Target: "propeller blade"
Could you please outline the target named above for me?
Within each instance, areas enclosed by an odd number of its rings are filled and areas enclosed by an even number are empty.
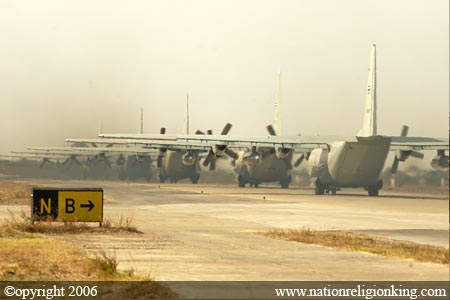
[[[284,160],[286,166],[288,170],[291,170],[293,168],[292,164],[291,159],[285,158],[287,159],[283,159],[283,162]]]
[[[166,132],[166,128],[162,127],[160,129],[160,134],[165,134]]]
[[[43,159],[39,166],[39,168],[42,168],[46,162],[46,159]]]
[[[276,136],[276,134],[275,130],[271,124],[266,127],[268,131],[271,136]]]
[[[296,167],[300,166],[304,159],[305,159],[305,155],[302,153],[296,161],[295,160],[294,166]]]
[[[408,133],[409,129],[409,127],[405,125],[403,125],[402,128],[401,133],[401,137],[406,137]]]
[[[221,135],[227,135],[230,130],[232,126],[232,124],[231,123],[227,123],[223,129],[221,133]]]
[[[71,158],[70,157],[66,159],[62,164],[64,166],[69,162]]]
[[[410,155],[411,156],[415,158],[422,159],[424,158],[424,154],[420,152],[414,151],[412,151]]]
[[[106,156],[104,160],[104,161],[109,168],[111,168],[111,164],[108,158]]]
[[[226,154],[234,160],[237,160],[239,156],[238,155],[237,153],[232,150],[228,148],[227,147],[224,151]]]
[[[202,165],[205,167],[207,167],[214,158],[214,153],[211,151],[209,151],[208,154],[203,161]]]
[[[210,129],[208,130],[207,131],[207,135],[212,135],[213,133],[214,132]]]
[[[200,130],[196,130],[194,134],[199,135],[205,135],[205,133]]]
[[[399,161],[397,158],[398,157],[395,157],[391,168],[391,173],[395,174],[396,173],[398,169]]]
[[[79,166],[81,166],[82,165],[80,161],[79,162],[77,158],[74,158],[73,161]]]
[[[213,158],[210,162],[209,166],[209,170],[214,171],[216,168],[216,159],[214,156]]]
[[[161,168],[163,163],[162,159],[163,161],[163,156],[159,155],[157,158],[157,167],[160,168]]]

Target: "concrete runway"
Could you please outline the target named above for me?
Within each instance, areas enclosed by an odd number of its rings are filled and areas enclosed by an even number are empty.
[[[170,185],[92,181],[37,181],[38,186],[67,187],[103,187],[106,198],[113,199],[113,203],[105,205],[105,217],[133,216],[135,226],[145,234],[133,235],[82,235],[57,237],[77,244],[93,252],[104,249],[108,252],[115,252],[122,269],[133,268],[137,273],[149,275],[157,280],[245,280],[249,281],[266,280],[304,281],[325,280],[449,280],[449,266],[403,259],[390,259],[368,253],[338,250],[321,246],[269,239],[254,233],[274,228],[300,228],[345,230],[447,247],[449,243],[449,204],[447,195],[405,194],[383,191],[378,198],[368,197],[364,190],[345,190],[336,195],[315,196],[312,189],[293,188],[286,190],[276,187],[240,189],[234,186],[176,184]],[[7,207],[1,206],[0,215],[7,215]],[[16,212],[24,208],[8,206]]]

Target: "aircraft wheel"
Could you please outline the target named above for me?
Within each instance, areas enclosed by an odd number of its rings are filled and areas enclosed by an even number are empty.
[[[243,179],[241,175],[239,175],[238,178],[238,186],[241,187],[245,187],[247,182],[245,182],[247,181]]]
[[[325,189],[322,187],[316,187],[315,190],[315,195],[324,195]]]
[[[379,194],[379,190],[382,189],[383,185],[382,179],[381,181],[380,179],[376,186],[370,186],[367,188],[369,197],[370,196],[378,196]]]
[[[315,194],[318,195],[323,195],[325,192],[325,186],[323,186],[319,180],[318,178],[315,184]]]
[[[191,178],[191,182],[194,184],[198,184],[199,178],[200,178],[200,174],[196,174]]]
[[[165,182],[167,178],[161,174],[159,174],[158,178],[159,176],[159,181],[160,183],[164,183]]]
[[[292,179],[291,175],[290,175],[285,179],[280,181],[281,186],[282,188],[286,188],[286,189],[288,188],[290,183]]]
[[[372,187],[368,187],[368,195],[371,196],[378,196],[379,194],[379,190],[377,186],[373,187],[372,185]]]

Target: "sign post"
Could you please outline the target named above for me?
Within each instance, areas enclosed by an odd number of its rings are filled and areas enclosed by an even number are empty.
[[[98,222],[101,224],[103,220],[103,189],[99,188],[60,189],[56,188],[33,188],[31,211],[31,218],[32,222],[37,221],[90,222]]]

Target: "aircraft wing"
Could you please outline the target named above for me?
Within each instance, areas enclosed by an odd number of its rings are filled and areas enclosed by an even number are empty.
[[[182,149],[197,150],[208,150],[211,148],[207,145],[193,142],[194,143],[182,144],[178,143],[175,138],[165,139],[150,139],[126,138],[127,134],[122,138],[111,138],[87,139],[66,139],[67,142],[84,143],[106,144],[109,145],[117,144],[124,145],[140,145],[146,149],[152,149],[165,148],[169,150],[178,150]],[[112,147],[107,146],[107,149],[117,149]],[[89,148],[92,149],[99,149],[98,148]]]
[[[70,153],[74,154],[83,153],[95,153],[93,154],[100,153],[128,153],[151,154],[158,154],[158,152],[153,149],[148,149],[139,147],[79,147],[27,147],[28,150],[38,151],[42,153],[48,152],[59,153],[64,153],[68,154]]]
[[[103,134],[99,135],[107,140],[112,139],[126,140],[128,143],[145,144],[160,143],[183,147],[190,145],[202,146],[225,145],[231,148],[244,148],[249,149],[254,146],[259,147],[276,147],[289,148],[301,151],[309,151],[318,148],[326,149],[334,142],[340,141],[349,142],[358,142],[357,136],[279,136],[253,137],[218,135],[172,135],[150,134]],[[449,139],[443,139],[424,137],[410,137],[390,136],[391,142],[391,150],[449,150]]]
[[[449,139],[442,138],[416,137],[409,137],[391,136],[391,143],[390,150],[400,150],[404,151],[417,150],[442,150],[449,151]]]
[[[114,134],[102,134],[100,136],[106,139],[126,139],[130,141],[134,141],[141,144],[165,141],[167,143],[171,143],[178,146],[195,145],[211,146],[216,145],[225,145],[230,148],[249,149],[254,146],[259,147],[279,147],[295,149],[306,151],[318,148],[328,148],[331,143],[335,141],[357,141],[356,137],[320,136],[279,136],[245,137],[221,135],[171,135],[149,134],[132,134],[128,135]]]

